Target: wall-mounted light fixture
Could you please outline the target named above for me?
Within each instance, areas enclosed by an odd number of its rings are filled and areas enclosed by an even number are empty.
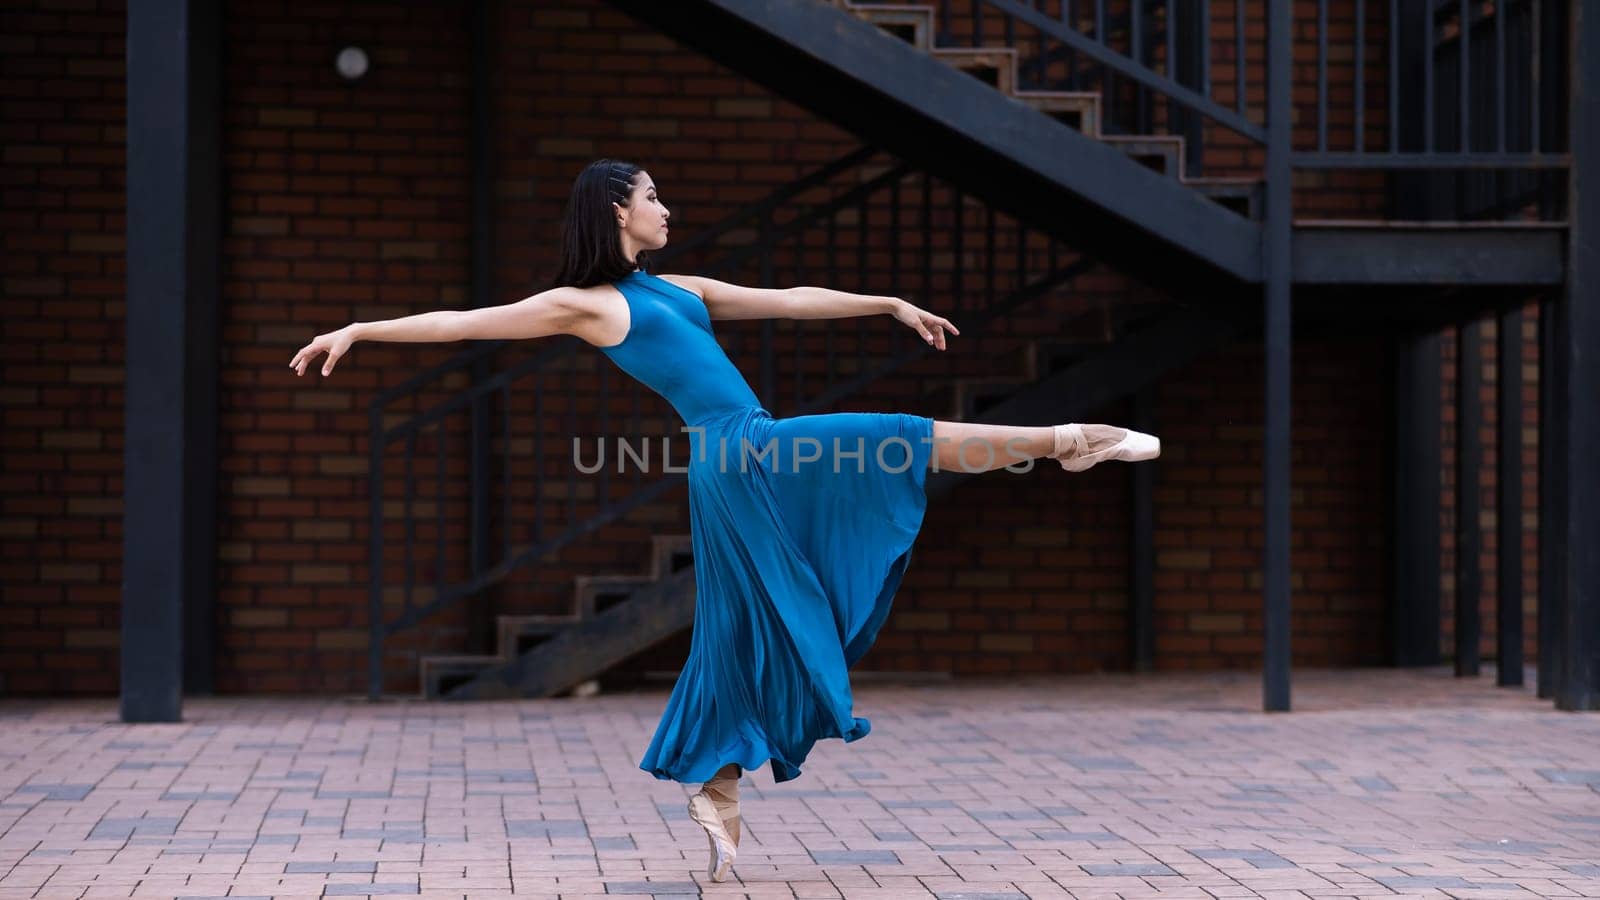
[[[368,55],[362,48],[354,46],[347,46],[339,51],[335,60],[335,68],[342,77],[350,81],[358,80],[367,72],[369,65]]]

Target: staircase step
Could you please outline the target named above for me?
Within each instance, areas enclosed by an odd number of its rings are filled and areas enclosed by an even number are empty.
[[[579,619],[588,619],[627,599],[638,588],[658,580],[654,574],[604,574],[574,576],[574,608]]]
[[[930,408],[936,410],[936,417],[947,418],[952,421],[970,421],[977,414],[1029,382],[1026,378],[1015,376],[967,376],[931,383],[924,391],[924,396],[929,398]]]
[[[652,551],[649,572],[657,578],[664,578],[693,564],[692,536],[688,534],[652,535]]]
[[[504,660],[494,655],[439,655],[422,657],[419,662],[420,692],[421,699],[441,699],[455,686],[471,681],[480,673],[503,664]]]
[[[1075,340],[1043,340],[1032,342],[1029,346],[1031,357],[1031,365],[1035,380],[1041,379],[1072,365],[1097,349],[1106,346],[1110,341],[1090,338]]]
[[[987,409],[997,404],[1029,382],[1024,378],[1006,376],[960,379],[956,386],[956,400],[962,421],[975,420]]]
[[[632,599],[568,627],[509,662],[478,669],[475,677],[457,681],[445,699],[470,700],[504,696],[547,697],[586,690],[584,685],[631,656],[693,625],[695,593],[692,568],[640,587]]]
[[[1115,147],[1142,164],[1169,177],[1183,179],[1184,139],[1179,136],[1157,135],[1101,135],[1100,140],[1110,146]]]
[[[1005,94],[1010,95],[1015,92],[1017,84],[1017,51],[1013,48],[941,48],[930,50],[932,56],[956,68],[968,73]]]
[[[1016,91],[1013,95],[1015,99],[1056,119],[1086,135],[1099,137],[1101,95],[1096,92],[1068,91],[1029,91]]]
[[[933,20],[934,11],[931,7],[888,4],[847,4],[845,8],[852,13],[918,49],[927,51],[932,49]]]
[[[497,615],[497,645],[500,661],[509,662],[533,647],[581,621],[576,614],[529,614],[525,615]]]
[[[1263,182],[1257,178],[1210,177],[1198,176],[1186,178],[1184,182],[1205,196],[1249,219],[1260,220],[1263,197]]]

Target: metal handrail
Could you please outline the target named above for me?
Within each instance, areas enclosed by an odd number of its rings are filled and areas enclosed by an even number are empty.
[[[1560,136],[1552,134],[1551,111],[1564,105],[1563,73],[1552,71],[1547,44],[1556,31],[1542,17],[1543,0],[1513,0],[1490,7],[1464,0],[1420,0],[1414,7],[1397,0],[1388,3],[1386,46],[1369,47],[1367,26],[1383,24],[1382,11],[1368,17],[1367,0],[1355,0],[1353,36],[1337,45],[1329,15],[1329,0],[1316,0],[1315,20],[1296,22],[1288,46],[1264,46],[1266,59],[1314,42],[1315,60],[1295,59],[1296,66],[1314,65],[1315,113],[1290,127],[1315,131],[1308,146],[1297,140],[1289,153],[1292,169],[1473,170],[1530,170],[1571,168]],[[1271,43],[1264,37],[1247,42],[1243,0],[1234,4],[1232,60],[1222,60],[1233,78],[1214,81],[1211,32],[1213,17],[1209,0],[1132,0],[1109,8],[1104,0],[967,0],[958,11],[949,0],[939,0],[939,46],[955,46],[953,27],[961,14],[972,16],[966,35],[974,46],[985,46],[984,11],[1002,15],[1005,44],[1024,54],[1036,36],[1037,55],[1019,59],[1019,72],[1033,66],[1039,73],[1067,58],[1067,77],[1048,87],[1077,89],[1083,64],[1104,70],[1096,88],[1108,108],[1121,94],[1111,76],[1126,80],[1137,91],[1138,125],[1111,129],[1148,134],[1157,127],[1149,118],[1145,90],[1167,102],[1166,129],[1198,141],[1203,134],[1187,116],[1198,115],[1260,146],[1269,141],[1266,111],[1251,116],[1247,102],[1249,44]],[[1330,59],[1343,61],[1342,83],[1350,88],[1351,99],[1342,111],[1334,109]],[[1349,146],[1335,146],[1330,130],[1334,111],[1347,114]],[[1371,64],[1386,64],[1386,92],[1367,92]],[[1374,115],[1387,119],[1384,147],[1369,146]],[[1272,15],[1293,16],[1293,6],[1265,0],[1260,8]],[[1232,87],[1232,108],[1211,96],[1218,84]],[[1269,93],[1301,86],[1256,83]],[[929,0],[905,0],[910,6],[928,5]],[[1033,30],[1019,38],[1017,25]],[[1443,144],[1440,132],[1456,132]],[[1415,138],[1402,134],[1414,126]]]
[[[1197,112],[1208,116],[1238,133],[1258,142],[1265,142],[1266,136],[1263,127],[1235,111],[1229,110],[1205,95],[1142,63],[1082,34],[1078,31],[1016,0],[981,0],[986,4],[1030,25],[1111,69]]]

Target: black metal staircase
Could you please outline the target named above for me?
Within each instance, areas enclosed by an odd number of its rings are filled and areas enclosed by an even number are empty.
[[[1383,90],[1357,91],[1353,131],[1343,148],[1335,143],[1351,113],[1330,99],[1329,47],[1338,47],[1368,69],[1385,64],[1413,25],[1410,11],[1395,20],[1395,40],[1368,48],[1365,36],[1346,41],[1320,20],[1311,37],[1316,43],[1314,104],[1299,103],[1296,123],[1266,121],[1260,102],[1269,89],[1266,68],[1228,62],[1274,53],[1240,16],[1229,34],[1214,35],[1209,5],[1181,0],[1118,2],[987,0],[855,4],[844,1],[702,0],[670,4],[641,0],[611,0],[627,13],[919,167],[957,181],[984,201],[1112,265],[1168,289],[1198,296],[1264,283],[1268,261],[1262,256],[1267,136],[1281,126],[1288,139],[1289,175],[1315,180],[1334,170],[1378,173],[1384,208],[1342,218],[1314,212],[1295,219],[1292,249],[1282,264],[1311,312],[1323,303],[1338,311],[1355,286],[1403,298],[1421,284],[1523,289],[1561,284],[1564,225],[1558,212],[1505,211],[1479,197],[1477,217],[1408,219],[1402,200],[1423,171],[1431,173],[1430,191],[1483,194],[1483,188],[1437,181],[1474,172],[1547,172],[1544,194],[1556,193],[1569,158],[1557,140],[1535,141],[1506,130],[1449,145],[1445,125],[1425,141],[1401,134],[1411,123],[1447,119],[1457,92],[1475,105],[1511,109],[1501,120],[1519,121],[1539,87],[1509,76],[1502,90],[1475,84],[1459,91],[1441,75],[1427,79],[1440,97],[1419,94],[1409,71],[1382,71]],[[1432,1],[1431,57],[1457,54],[1447,25],[1455,4]],[[1538,44],[1500,50],[1500,67],[1514,74],[1542,63]],[[1477,20],[1476,30],[1488,35],[1497,25],[1493,16]],[[1515,5],[1498,26],[1515,29]],[[1390,115],[1401,120],[1397,128],[1380,127]],[[1227,162],[1198,168],[1212,154]],[[1493,41],[1476,58],[1493,58]],[[1211,59],[1212,46],[1230,50]]]
[[[1274,16],[1264,39],[1248,28],[1242,3],[1229,33],[1213,36],[1214,17],[1204,0],[990,0],[857,4],[836,0],[611,0],[614,6],[859,136],[894,158],[883,162],[866,149],[813,174],[668,251],[674,267],[752,284],[877,283],[914,293],[961,325],[968,344],[1026,304],[1052,304],[1056,288],[1093,263],[1132,273],[1180,302],[1100,314],[1105,342],[1023,335],[1006,350],[1022,363],[1010,372],[918,369],[928,349],[869,322],[719,324],[718,331],[768,407],[781,416],[833,408],[899,378],[923,378],[938,416],[1024,423],[1063,421],[1134,390],[1261,323],[1267,354],[1266,507],[1269,672],[1286,673],[1288,356],[1290,322],[1404,322],[1404,328],[1468,319],[1518,293],[1564,282],[1563,178],[1570,163],[1558,128],[1549,126],[1548,28],[1533,11],[1559,5],[1542,0],[1486,8],[1427,0],[1393,0],[1382,46],[1367,48],[1367,29],[1340,46],[1320,0],[1312,59],[1298,59],[1286,1],[1268,0]],[[662,404],[606,386],[607,369],[585,370],[570,342],[514,363],[406,419],[387,405],[443,386],[502,348],[476,348],[373,403],[373,697],[382,693],[385,641],[466,597],[480,595],[640,512],[670,505],[676,476],[582,489],[567,475],[562,530],[511,541],[512,508],[500,516],[505,549],[499,562],[435,584],[420,602],[413,595],[411,514],[404,518],[405,589],[386,580],[385,448],[405,445],[407,510],[411,509],[410,463],[422,434],[487,396],[511,409],[513,387],[557,373],[600,386],[598,400],[563,403],[566,433],[669,430]],[[683,539],[646,525],[656,544],[644,572],[579,576],[569,609],[500,616],[496,645],[476,655],[417,653],[426,695],[462,698],[559,694],[692,622],[693,569],[668,562],[662,547]],[[1292,178],[1315,183],[1330,171],[1374,172],[1374,203],[1345,218],[1296,216]],[[986,274],[968,270],[962,240],[969,205],[987,218]],[[1354,57],[1353,126],[1345,132],[1327,61]],[[1314,70],[1313,102],[1291,101],[1297,70]],[[1494,128],[1468,127],[1468,112],[1486,106],[1499,114]],[[509,422],[498,451],[502,472],[515,466]],[[930,494],[950,490],[962,475],[944,472],[929,479]],[[1364,93],[1368,67],[1383,64],[1382,89]],[[1060,322],[1085,322],[1092,314],[1055,307]],[[531,476],[542,489],[553,479],[550,466],[535,464]],[[833,184],[832,196],[808,205],[805,192]],[[779,388],[778,353],[791,353],[785,387]],[[1269,692],[1269,709],[1287,705],[1286,693]],[[873,211],[883,212],[889,227],[872,232]],[[868,262],[875,241],[889,267]],[[900,197],[922,188],[921,207]]]

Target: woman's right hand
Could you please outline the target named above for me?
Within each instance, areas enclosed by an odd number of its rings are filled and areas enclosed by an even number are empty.
[[[330,375],[334,367],[356,340],[353,330],[354,326],[350,325],[335,331],[316,336],[313,341],[300,350],[291,361],[290,367],[296,370],[296,375],[303,375],[307,365],[324,352],[329,354],[321,370],[324,376]]]

